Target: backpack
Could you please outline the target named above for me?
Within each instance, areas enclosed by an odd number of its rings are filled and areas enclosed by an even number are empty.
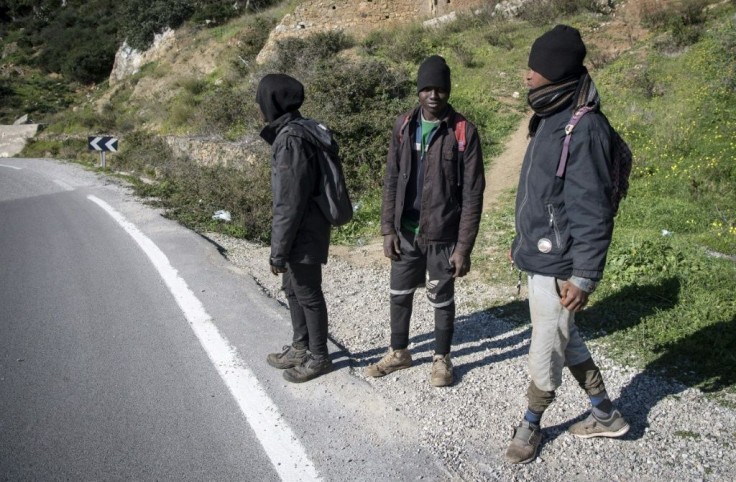
[[[325,125],[310,119],[297,121],[309,134],[308,142],[314,146],[317,153],[318,178],[317,183],[318,194],[313,198],[325,217],[331,225],[338,227],[347,223],[353,218],[353,207],[348,192],[342,167],[342,163],[337,146],[332,139],[332,134]],[[328,149],[325,143],[326,136],[330,138],[331,144]],[[322,133],[315,132],[315,129],[322,129]]]
[[[462,115],[456,112],[453,121],[453,126],[456,140],[458,147],[458,181],[457,179],[458,187],[461,183],[463,178],[462,175],[464,152],[466,147],[466,127],[467,121]],[[403,122],[399,132],[401,133],[410,120],[411,115],[407,114]],[[403,142],[403,139],[400,134],[399,143]]]
[[[621,200],[626,197],[629,186],[629,177],[632,169],[633,157],[630,148],[613,127],[610,127],[611,133],[612,155],[611,157],[612,161],[609,171],[612,180],[613,188],[610,200],[613,210],[613,215],[616,216],[619,206]],[[563,148],[556,175],[561,179],[564,175],[569,154],[569,146],[574,128],[583,116],[594,109],[589,106],[584,106],[573,114],[565,129],[566,135],[563,144]]]

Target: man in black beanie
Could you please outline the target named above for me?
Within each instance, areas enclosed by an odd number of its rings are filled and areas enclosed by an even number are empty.
[[[432,386],[448,386],[454,381],[450,353],[455,319],[454,281],[469,271],[471,253],[478,230],[485,182],[480,140],[476,128],[448,104],[451,88],[450,69],[442,57],[433,54],[420,65],[417,78],[419,105],[398,117],[395,123],[387,157],[381,223],[385,256],[391,259],[390,294],[390,349],[378,363],[368,366],[365,371],[368,376],[377,377],[411,366],[412,360],[408,347],[413,298],[416,288],[424,284],[430,304],[434,309],[435,325],[435,347],[430,377]]]
[[[327,262],[331,226],[313,198],[318,181],[317,149],[337,149],[329,130],[309,119],[303,118],[298,110],[304,101],[304,86],[297,80],[284,74],[269,74],[262,79],[257,89],[256,102],[267,125],[260,136],[272,146],[272,173],[271,178],[273,198],[270,265],[273,275],[283,274],[283,288],[288,301],[293,330],[292,343],[283,347],[281,352],[268,354],[267,359],[269,365],[284,370],[283,377],[290,382],[305,382],[331,371],[333,367],[327,348],[328,324],[327,310],[322,288],[322,264]]]
[[[527,391],[528,408],[520,424],[515,428],[505,457],[509,463],[529,463],[536,457],[541,440],[541,417],[555,398],[555,391],[561,384],[563,369],[566,365],[591,400],[591,412],[587,418],[568,428],[577,437],[619,437],[628,432],[629,425],[611,402],[601,375],[575,325],[575,313],[583,308],[602,277],[607,252],[612,236],[614,211],[610,195],[613,186],[608,167],[612,160],[612,131],[607,119],[600,111],[600,98],[592,80],[583,64],[586,49],[577,29],[559,24],[537,39],[531,48],[526,79],[529,89],[528,102],[534,114],[530,122],[530,142],[523,162],[516,202],[516,235],[508,255],[512,263],[527,273],[532,333],[529,351],[529,370],[531,381]],[[579,116],[569,141],[567,156],[563,156],[564,138],[574,113]]]

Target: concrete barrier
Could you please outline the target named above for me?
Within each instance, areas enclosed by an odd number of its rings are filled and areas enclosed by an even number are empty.
[[[0,158],[14,157],[24,149],[26,140],[35,136],[39,129],[39,124],[24,124],[20,125],[0,125]]]

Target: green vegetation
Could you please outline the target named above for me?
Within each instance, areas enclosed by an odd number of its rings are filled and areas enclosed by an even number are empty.
[[[123,137],[123,150],[108,160],[113,168],[150,180],[135,184],[140,193],[166,209],[168,215],[197,230],[217,230],[267,242],[270,218],[268,146],[257,138],[261,126],[254,104],[256,84],[265,73],[281,71],[294,75],[305,84],[308,98],[301,112],[330,125],[339,141],[356,212],[354,221],[334,233],[335,242],[357,245],[377,239],[383,166],[391,129],[396,116],[416,103],[414,80],[419,62],[432,52],[445,56],[453,71],[452,104],[479,126],[488,165],[502,150],[504,141],[527,115],[522,78],[531,41],[559,20],[581,27],[585,40],[594,37],[608,17],[585,1],[541,2],[523,11],[519,20],[502,21],[485,12],[460,16],[456,22],[431,31],[416,25],[375,33],[359,41],[339,32],[279,42],[273,61],[263,66],[254,62],[275,22],[288,7],[287,2],[262,2],[261,7],[277,4],[274,8],[232,15],[230,1],[179,2],[194,11],[179,16],[191,33],[191,45],[219,42],[234,46],[217,55],[217,72],[206,76],[180,72],[164,60],[144,66],[141,72],[112,89],[104,81],[94,91],[66,81],[65,56],[59,58],[61,77],[52,77],[32,68],[33,60],[46,46],[5,25],[2,42],[8,58],[27,69],[23,74],[0,74],[0,119],[11,119],[16,112],[38,112],[49,124],[45,134],[27,147],[27,155],[76,158],[92,166],[97,158],[83,147],[89,132],[116,133]],[[602,96],[604,111],[631,147],[636,158],[629,196],[622,202],[604,280],[579,319],[585,333],[609,347],[606,352],[626,363],[668,373],[690,385],[708,390],[733,389],[736,382],[736,266],[736,24],[735,3],[685,0],[676,2],[642,1],[642,25],[651,31],[646,39],[618,57],[589,42],[589,63]],[[514,290],[519,274],[510,270],[505,255],[514,235],[513,192],[504,193],[484,214],[473,262],[475,279]],[[257,158],[254,165],[205,168],[175,156],[161,134],[203,135],[235,142]],[[479,308],[520,323],[527,322],[526,305],[519,301]],[[166,82],[166,99],[146,99],[135,87],[151,81]],[[234,221],[227,223],[211,218],[215,210],[230,210]],[[31,16],[19,0],[9,3],[30,22]],[[218,24],[214,29],[199,28],[211,16]]]

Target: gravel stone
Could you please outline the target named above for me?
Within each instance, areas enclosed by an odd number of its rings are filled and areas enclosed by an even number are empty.
[[[452,353],[456,383],[449,387],[432,387],[429,382],[434,336],[433,314],[422,289],[416,291],[409,346],[415,365],[390,376],[375,379],[364,376],[364,367],[379,360],[386,353],[389,340],[389,261],[382,264],[350,263],[332,255],[323,271],[323,289],[328,306],[331,340],[350,355],[349,374],[369,384],[388,404],[412,419],[421,430],[421,443],[444,463],[453,480],[546,481],[569,480],[736,480],[736,402],[732,394],[711,395],[655,374],[619,364],[605,357],[605,347],[594,339],[586,342],[602,370],[610,397],[632,426],[628,434],[620,439],[578,439],[566,432],[568,426],[586,417],[590,402],[567,370],[555,402],[545,414],[542,424],[544,436],[536,462],[518,467],[504,463],[504,456],[513,428],[526,410],[527,369],[526,365],[531,326],[517,326],[478,308],[500,299],[515,299],[515,287],[493,287],[463,278],[456,285],[457,315]],[[214,234],[206,236],[224,248],[226,257],[256,280],[266,294],[287,305],[278,277],[272,275],[268,265],[269,247]]]

